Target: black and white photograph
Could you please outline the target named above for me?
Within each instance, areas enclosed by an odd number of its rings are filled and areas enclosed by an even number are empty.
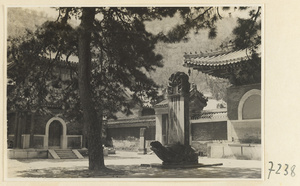
[[[262,15],[264,10],[261,5],[241,6],[202,6],[103,6],[29,7],[15,6],[6,8],[6,122],[5,129],[6,179],[72,178],[123,179],[190,179],[237,179],[262,180],[263,176],[263,106],[264,78],[262,57],[263,53],[263,32]]]

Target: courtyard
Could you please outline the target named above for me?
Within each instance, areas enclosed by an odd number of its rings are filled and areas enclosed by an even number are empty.
[[[8,25],[18,28],[29,28],[29,25],[14,24],[17,19],[20,23],[29,21],[13,15],[22,14],[25,18],[36,17],[36,11],[42,12],[39,18],[41,25],[33,27],[28,33],[8,35],[7,77],[10,81],[7,86],[7,135],[8,147],[12,149],[6,164],[6,175],[7,179],[22,178],[135,178],[234,179],[262,179],[261,143],[262,133],[261,111],[262,107],[261,62],[261,6],[239,8],[250,12],[247,19],[251,24],[239,22],[241,14],[226,16],[229,21],[221,23],[220,7],[205,7],[143,7],[106,7],[56,7],[54,20],[43,16],[46,11],[33,7],[33,12],[26,8],[9,8],[8,14],[9,20]],[[123,150],[103,158],[101,149],[103,145]],[[84,158],[77,149],[88,148],[90,159]],[[251,38],[244,39],[242,44],[239,38],[249,34],[244,30],[251,30]],[[72,20],[80,18],[80,25],[73,25]],[[186,168],[198,164],[203,167]],[[242,29],[242,33],[235,33],[236,29]],[[223,159],[235,156],[238,159]],[[170,164],[162,167],[162,162]],[[153,152],[145,154],[150,148]],[[166,21],[173,24],[162,24]],[[195,35],[188,39],[192,33]],[[106,168],[100,169],[105,164]],[[229,7],[223,7],[224,11]],[[216,38],[221,35],[225,37]],[[49,157],[54,159],[43,159]]]
[[[7,179],[22,178],[100,178],[111,178],[115,179],[122,178],[175,178],[194,179],[203,178],[207,179],[211,178],[216,179],[220,178],[225,179],[235,178],[242,179],[261,179],[262,161],[250,160],[222,159],[216,159],[204,157],[199,157],[199,163],[208,164],[224,163],[222,166],[196,168],[182,169],[163,169],[159,166],[163,162],[153,153],[149,153],[145,155],[138,155],[137,152],[121,151],[117,151],[116,154],[111,154],[105,157],[105,163],[108,169],[104,171],[88,171],[88,159],[68,159],[64,160],[44,159],[7,159]]]

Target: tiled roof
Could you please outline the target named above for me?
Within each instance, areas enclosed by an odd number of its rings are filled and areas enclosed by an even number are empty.
[[[146,127],[155,126],[155,115],[151,115],[153,116],[145,116],[133,118],[127,118],[115,120],[108,120],[108,124],[107,126],[108,128],[125,127],[140,127],[144,126]]]
[[[195,120],[208,119],[214,120],[215,119],[222,119],[227,120],[227,109],[225,109],[227,108],[223,109],[207,110],[203,110],[200,116],[192,117],[191,120]]]
[[[168,100],[166,99],[162,101],[155,105],[154,108],[163,108],[168,107]]]
[[[239,63],[243,61],[247,61],[251,56],[251,51],[248,49],[242,49],[244,50],[232,51],[217,51],[206,54],[201,53],[199,54],[185,54],[184,57],[184,66],[189,67],[195,68],[200,67],[209,67],[207,68],[221,67]],[[258,47],[257,52],[260,56],[260,47]]]

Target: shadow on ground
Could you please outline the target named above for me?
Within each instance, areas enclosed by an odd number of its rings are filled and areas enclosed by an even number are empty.
[[[257,178],[255,179],[261,178],[261,169],[257,168],[239,168],[217,167],[202,168],[184,169],[164,169],[157,167],[144,167],[137,165],[107,165],[108,170],[98,171],[89,171],[87,167],[65,168],[57,168],[35,169],[31,169],[24,171],[19,171],[18,173],[20,177],[31,178]]]

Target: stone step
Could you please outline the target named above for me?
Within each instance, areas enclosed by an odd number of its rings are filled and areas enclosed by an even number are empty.
[[[56,153],[59,155],[70,155],[74,156],[76,155],[72,152],[68,152],[70,153]]]
[[[55,151],[56,153],[60,158],[61,159],[78,159],[78,157],[76,156],[72,150],[60,150],[56,149]]]

